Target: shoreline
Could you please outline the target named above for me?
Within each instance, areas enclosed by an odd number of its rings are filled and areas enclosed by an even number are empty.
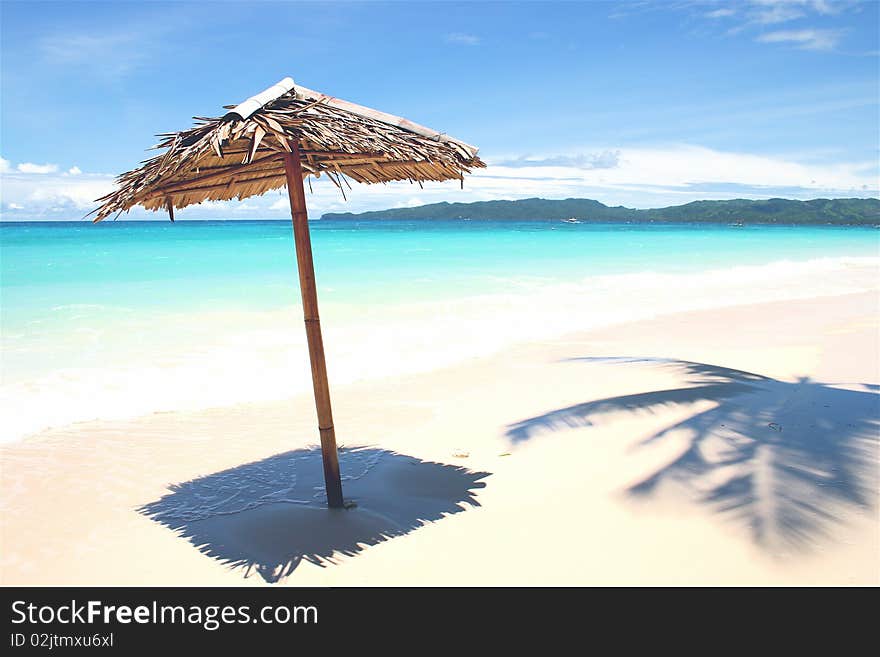
[[[793,431],[792,425],[820,409],[816,425],[846,434],[848,424],[860,423],[850,439],[876,448],[878,363],[878,296],[876,291],[684,312],[512,346],[440,369],[334,386],[334,409],[340,442],[392,452],[376,458],[382,477],[366,466],[357,481],[417,487],[404,495],[358,483],[359,524],[328,536],[289,572],[280,574],[264,551],[315,530],[308,511],[272,498],[218,521],[209,515],[188,520],[178,531],[225,545],[232,536],[250,565],[203,554],[192,543],[136,509],[165,500],[171,484],[208,485],[219,472],[239,477],[252,464],[309,447],[317,437],[311,395],[190,412],[157,413],[131,420],[84,422],[3,446],[3,584],[260,584],[274,581],[292,585],[427,584],[878,584],[880,578],[876,483],[857,484],[855,473],[840,485],[860,493],[863,505],[808,487],[811,498],[833,522],[800,516],[800,530],[791,535],[782,516],[786,499],[773,497],[770,511],[739,503],[745,518],[734,518],[701,501],[705,486],[730,473],[715,470],[688,483],[664,475],[658,489],[636,500],[627,490],[674,465],[696,427],[690,419],[734,401],[725,423],[776,458],[806,457],[819,469],[828,451],[802,452],[798,442],[779,453],[773,445],[805,432],[804,450],[826,443],[808,424]],[[677,398],[632,412],[624,400],[603,411],[577,415],[589,400],[628,399],[652,391],[697,389],[699,394],[685,403]],[[381,507],[381,499],[414,499],[426,506],[402,510]],[[416,493],[435,476],[443,481],[433,501]],[[701,452],[712,453],[726,434],[715,426]],[[268,527],[290,527],[291,535],[268,532],[259,546],[247,542]],[[645,446],[645,436],[683,422],[679,430]],[[756,519],[773,529],[771,539],[756,537]],[[651,357],[649,361],[608,362],[610,357]],[[461,483],[462,469],[487,476]],[[701,392],[707,385],[731,391],[714,396]],[[459,512],[437,502],[462,501]],[[745,458],[738,467],[749,469],[757,460]],[[406,472],[426,472],[413,483]],[[740,397],[744,384],[758,391]],[[761,417],[761,423],[746,424],[744,417]],[[373,541],[376,531],[395,537]]]
[[[513,289],[510,293],[402,303],[353,309],[330,298],[322,307],[331,386],[439,369],[533,341],[562,338],[569,333],[620,325],[682,312],[755,303],[839,295],[874,289],[880,269],[880,257],[833,257],[807,260],[781,260],[770,263],[683,273],[639,272],[592,276],[576,281]],[[191,411],[221,407],[241,401],[279,400],[311,389],[298,305],[278,310],[229,313],[178,313],[156,319],[168,323],[166,342],[183,335],[184,341],[134,350],[121,343],[115,349],[127,354],[114,365],[95,369],[87,363],[55,370],[43,375],[3,382],[0,405],[13,411],[0,436],[1,444],[10,444],[54,427],[102,419],[130,419],[154,412]],[[195,336],[191,345],[184,340],[206,326],[228,326],[202,344]]]

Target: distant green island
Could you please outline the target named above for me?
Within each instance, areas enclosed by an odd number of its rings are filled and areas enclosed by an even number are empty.
[[[322,220],[347,219],[470,220],[548,220],[588,222],[681,223],[773,224],[880,225],[880,198],[818,199],[804,201],[776,198],[765,200],[744,200],[696,201],[682,205],[655,209],[634,209],[621,206],[607,206],[597,200],[572,198],[556,200],[531,198],[514,201],[503,200],[463,203],[438,203],[420,206],[359,213],[325,213]]]

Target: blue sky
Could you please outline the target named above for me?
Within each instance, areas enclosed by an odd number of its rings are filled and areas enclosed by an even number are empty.
[[[312,3],[296,2],[3,2],[0,143],[3,219],[77,219],[93,207],[92,199],[112,188],[112,176],[137,165],[160,132],[187,128],[193,115],[212,116],[288,75],[308,87],[409,118],[478,145],[490,168],[468,179],[463,191],[456,184],[359,186],[345,203],[332,186],[320,180],[310,201],[314,215],[327,210],[360,210],[434,202],[529,197],[591,197],[611,205],[653,207],[710,198],[878,196],[878,97],[878,3],[811,0],[514,3],[504,2]],[[204,205],[182,211],[183,218],[237,218],[284,217],[286,198],[275,192],[245,202]]]

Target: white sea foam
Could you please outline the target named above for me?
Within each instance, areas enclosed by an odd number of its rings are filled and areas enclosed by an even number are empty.
[[[767,302],[877,290],[880,277],[880,258],[846,257],[728,268],[688,274],[639,273],[590,277],[563,284],[512,285],[509,293],[395,305],[344,306],[327,303],[322,309],[329,374],[335,387],[359,380],[428,370],[496,351],[514,343],[553,338],[569,332],[633,321],[671,313],[749,303]],[[87,351],[83,353],[83,337],[71,333],[71,343],[16,345],[29,353],[49,350],[57,363],[76,363],[29,376],[5,377],[0,396],[4,420],[0,440],[7,443],[44,429],[88,420],[129,418],[159,411],[191,410],[259,400],[281,399],[309,391],[312,381],[298,307],[268,312],[197,313],[141,318],[124,315],[119,326],[97,326],[87,332]]]

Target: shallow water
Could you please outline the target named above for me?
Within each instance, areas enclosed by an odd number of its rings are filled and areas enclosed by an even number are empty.
[[[311,222],[319,294],[331,379],[336,383],[426,369],[487,352],[507,344],[677,310],[870,289],[877,280],[880,232],[872,228],[591,224],[533,221],[337,221]],[[2,347],[2,401],[6,418],[0,440],[12,440],[42,428],[81,420],[283,397],[307,390],[309,381],[290,222],[285,221],[151,222],[0,223],[0,327]]]

